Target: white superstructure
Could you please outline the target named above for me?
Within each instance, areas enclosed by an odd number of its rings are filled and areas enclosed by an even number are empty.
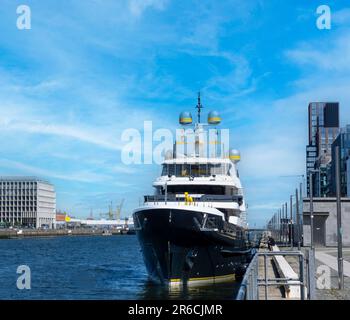
[[[201,103],[199,94],[197,107],[198,111],[198,121],[193,127],[191,112],[181,112],[179,121],[183,128],[176,130],[176,139],[173,150],[165,152],[165,159],[162,164],[162,174],[152,183],[155,190],[154,195],[146,196],[144,203],[133,212],[136,233],[138,237],[148,274],[152,280],[171,286],[197,285],[201,283],[217,283],[223,281],[233,281],[236,275],[243,272],[251,254],[251,247],[247,237],[246,208],[243,191],[237,167],[241,154],[236,150],[229,150],[229,134],[227,129],[219,130],[216,126],[222,121],[217,111],[209,112],[207,123],[201,123],[200,118]]]
[[[213,124],[218,124],[221,120],[217,112],[210,112],[207,124],[195,124],[193,130],[183,129],[177,135],[178,140],[174,143],[174,150],[166,153],[162,168],[162,173],[153,183],[155,190],[154,196],[145,196],[145,203],[136,211],[148,209],[170,209],[174,207],[186,210],[205,212],[221,216],[223,220],[243,228],[247,228],[246,215],[246,208],[243,191],[236,163],[240,162],[240,153],[236,150],[226,150],[224,142],[219,139],[218,130],[214,129],[214,134],[207,134],[206,128]],[[192,124],[192,117],[190,113],[186,112],[180,115],[180,124]],[[209,147],[214,144],[214,148]]]
[[[150,207],[159,206],[169,207],[174,205],[178,208],[180,206],[190,210],[205,210],[211,213],[227,217],[227,221],[245,227],[246,222],[245,217],[246,208],[244,199],[242,186],[237,171],[236,164],[229,159],[216,158],[183,157],[179,158],[169,159],[164,161],[162,175],[155,180],[153,184],[156,190],[155,197],[146,199],[145,205]],[[185,192],[188,192],[188,197],[192,198],[193,202],[186,201]],[[164,201],[151,201],[161,198],[156,196],[164,196]],[[242,199],[239,201],[228,201],[231,199]]]

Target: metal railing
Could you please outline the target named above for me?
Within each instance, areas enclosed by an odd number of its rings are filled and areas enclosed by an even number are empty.
[[[264,287],[264,299],[268,301],[269,295],[269,286],[300,286],[300,299],[305,301],[306,297],[305,293],[306,279],[304,269],[305,268],[304,257],[303,253],[299,251],[281,251],[271,252],[267,251],[265,252],[259,252],[255,254],[246,271],[236,298],[236,300],[259,300],[260,296],[260,287]],[[293,256],[298,258],[299,266],[299,270],[298,279],[292,278],[268,278],[268,269],[267,258],[273,256],[271,257],[282,256]],[[259,270],[259,258],[263,256],[264,262],[263,266],[264,270],[262,277],[260,277]]]
[[[239,195],[203,195],[196,197],[197,196],[192,196],[195,201],[204,202],[232,202],[232,201],[236,202],[241,203],[243,199],[243,197]],[[172,193],[168,193],[167,196],[163,195],[148,195],[144,196],[144,202],[165,202],[163,201],[172,202],[183,202],[184,200],[184,196],[182,193],[181,195]]]
[[[258,285],[257,287],[258,277],[259,257],[258,253],[256,253],[250,263],[246,271],[236,298],[236,300],[258,300]]]

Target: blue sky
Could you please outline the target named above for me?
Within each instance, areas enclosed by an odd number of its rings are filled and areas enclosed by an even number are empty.
[[[307,139],[307,106],[310,101],[339,101],[341,105],[341,124],[350,123],[350,9],[347,1],[282,1],[278,0],[224,1],[210,1],[134,0],[112,1],[107,0],[25,1],[32,11],[32,29],[19,31],[16,27],[16,9],[23,1],[0,0],[0,175],[34,175],[49,179],[56,185],[58,208],[82,217],[88,216],[91,208],[97,218],[99,212],[107,211],[109,201],[116,203],[125,198],[124,215],[129,215],[143,195],[152,192],[151,182],[160,173],[157,165],[127,166],[120,162],[121,134],[127,128],[143,128],[143,120],[152,120],[154,127],[176,128],[179,111],[194,108],[197,90],[201,90],[206,113],[211,109],[219,109],[224,119],[223,126],[231,129],[231,145],[242,152],[242,161],[239,165],[249,207],[248,215],[250,224],[262,225],[298,185],[300,178],[285,178],[281,176],[303,174],[305,170],[305,147]],[[316,8],[323,3],[329,5],[332,11],[332,30],[320,30],[316,28]]]

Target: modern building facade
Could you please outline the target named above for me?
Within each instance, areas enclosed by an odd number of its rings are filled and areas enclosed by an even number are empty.
[[[330,197],[326,198],[322,197],[320,198],[313,198],[313,238],[315,246],[337,246],[337,207],[336,198]],[[346,197],[341,198],[342,218],[342,238],[344,246],[350,246],[350,198]],[[310,246],[311,242],[310,204],[310,198],[303,198],[303,246]]]
[[[38,228],[44,227],[53,228],[55,227],[56,215],[56,195],[54,186],[49,182],[33,177],[0,177],[0,223],[7,225],[18,226],[28,226]]]
[[[332,144],[338,135],[339,131],[339,102],[311,102],[308,107],[308,118],[309,140],[306,149],[306,163],[307,185],[307,195],[310,195],[310,185],[309,176],[310,170],[316,170],[317,172],[313,174],[313,196],[323,197],[326,196],[328,187],[328,178],[327,169],[332,158]]]
[[[341,128],[340,133],[334,141],[332,145],[332,160],[330,164],[329,173],[329,188],[327,196],[332,197],[336,197],[336,171],[335,167],[336,165],[335,161],[336,153],[336,147],[339,146],[340,171],[341,197],[350,197],[350,188],[348,188],[348,178],[350,169],[349,165],[350,151],[350,125],[348,125],[344,128]]]

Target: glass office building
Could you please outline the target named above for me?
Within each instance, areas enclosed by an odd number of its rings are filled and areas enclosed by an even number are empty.
[[[335,164],[335,158],[336,146],[339,146],[340,172],[341,196],[344,197],[350,197],[350,190],[348,187],[349,183],[348,178],[350,169],[348,165],[349,165],[350,151],[350,125],[345,126],[347,127],[341,129],[338,136],[335,140],[332,145],[332,161],[330,167],[329,189],[328,196],[332,197],[336,196],[336,190],[335,171],[336,173]]]
[[[317,170],[313,175],[313,196],[320,197],[326,196],[329,181],[328,180],[328,170],[332,157],[332,144],[336,138],[339,132],[339,102],[311,102],[308,107],[308,118],[309,140],[306,149],[306,163],[307,185],[307,195],[310,196],[310,185],[309,176],[310,170]]]

